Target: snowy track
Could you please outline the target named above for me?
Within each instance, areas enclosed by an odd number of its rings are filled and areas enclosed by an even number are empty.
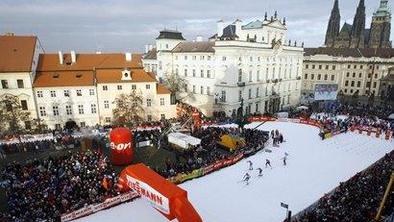
[[[284,220],[285,210],[279,206],[281,201],[287,203],[294,214],[309,206],[326,193],[338,186],[340,182],[345,181],[358,172],[368,167],[393,149],[394,143],[381,139],[353,133],[343,134],[322,142],[318,136],[318,129],[314,127],[300,124],[275,122],[268,122],[258,128],[264,130],[278,129],[284,135],[286,142],[282,144],[280,148],[272,148],[272,153],[261,152],[232,166],[198,179],[187,182],[181,185],[188,193],[191,201],[206,222],[237,222],[241,221],[248,222],[262,221],[267,222],[279,222]],[[130,222],[128,221],[156,222],[167,221],[164,217],[154,210],[141,198],[133,202],[116,207],[79,220],[100,222],[105,221]],[[252,161],[255,169],[259,167],[263,168],[263,177],[259,178],[257,170],[248,171],[248,160]],[[249,186],[239,182],[246,172],[252,175]],[[287,161],[287,166],[282,166],[282,160],[285,152],[290,154]],[[271,160],[272,169],[263,167],[267,158]],[[248,126],[254,129],[259,123],[253,123]]]

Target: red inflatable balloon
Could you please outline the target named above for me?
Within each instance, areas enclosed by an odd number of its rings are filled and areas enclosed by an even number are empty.
[[[133,137],[131,131],[127,128],[116,128],[111,131],[110,136],[111,161],[115,165],[126,165],[131,163],[132,162],[133,154]]]

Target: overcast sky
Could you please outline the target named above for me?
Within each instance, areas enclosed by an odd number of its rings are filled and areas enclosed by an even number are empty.
[[[19,34],[37,35],[47,52],[76,50],[78,52],[93,52],[98,50],[105,52],[143,52],[145,44],[153,43],[159,32],[164,28],[173,29],[177,28],[189,40],[195,39],[198,34],[206,38],[216,33],[216,21],[222,19],[226,22],[231,22],[239,17],[244,23],[257,18],[262,19],[266,10],[271,16],[276,9],[281,17],[286,17],[288,25],[288,38],[300,42],[304,41],[306,47],[320,46],[323,42],[328,20],[333,4],[333,0],[214,0],[76,0],[0,0],[0,33],[11,32]],[[340,0],[340,9],[342,22],[352,23],[359,0]],[[373,11],[377,9],[380,0],[366,0],[367,27],[369,27]]]

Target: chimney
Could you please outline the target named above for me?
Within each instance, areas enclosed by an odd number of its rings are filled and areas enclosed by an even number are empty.
[[[149,45],[145,45],[145,54],[149,52]]]
[[[62,66],[64,62],[64,61],[62,52],[60,51],[58,51],[59,62]]]
[[[72,64],[76,63],[76,53],[73,49],[71,52],[71,60]]]
[[[217,23],[217,33],[218,37],[221,37],[223,34],[224,24],[223,20],[219,20]]]
[[[126,61],[132,61],[132,54],[128,52],[126,52],[125,55]]]
[[[202,42],[203,41],[203,37],[201,36],[197,36],[196,38],[196,42]]]

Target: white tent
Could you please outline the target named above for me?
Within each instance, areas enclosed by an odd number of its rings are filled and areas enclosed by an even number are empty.
[[[392,114],[388,116],[388,119],[394,119],[394,113],[392,113]]]
[[[199,139],[186,134],[178,133],[171,133],[169,134],[168,135],[168,140],[169,142],[182,148],[186,149],[190,146],[188,145],[194,146],[199,145],[201,142],[201,140]]]
[[[306,106],[301,106],[297,107],[297,110],[306,110],[310,109]]]

